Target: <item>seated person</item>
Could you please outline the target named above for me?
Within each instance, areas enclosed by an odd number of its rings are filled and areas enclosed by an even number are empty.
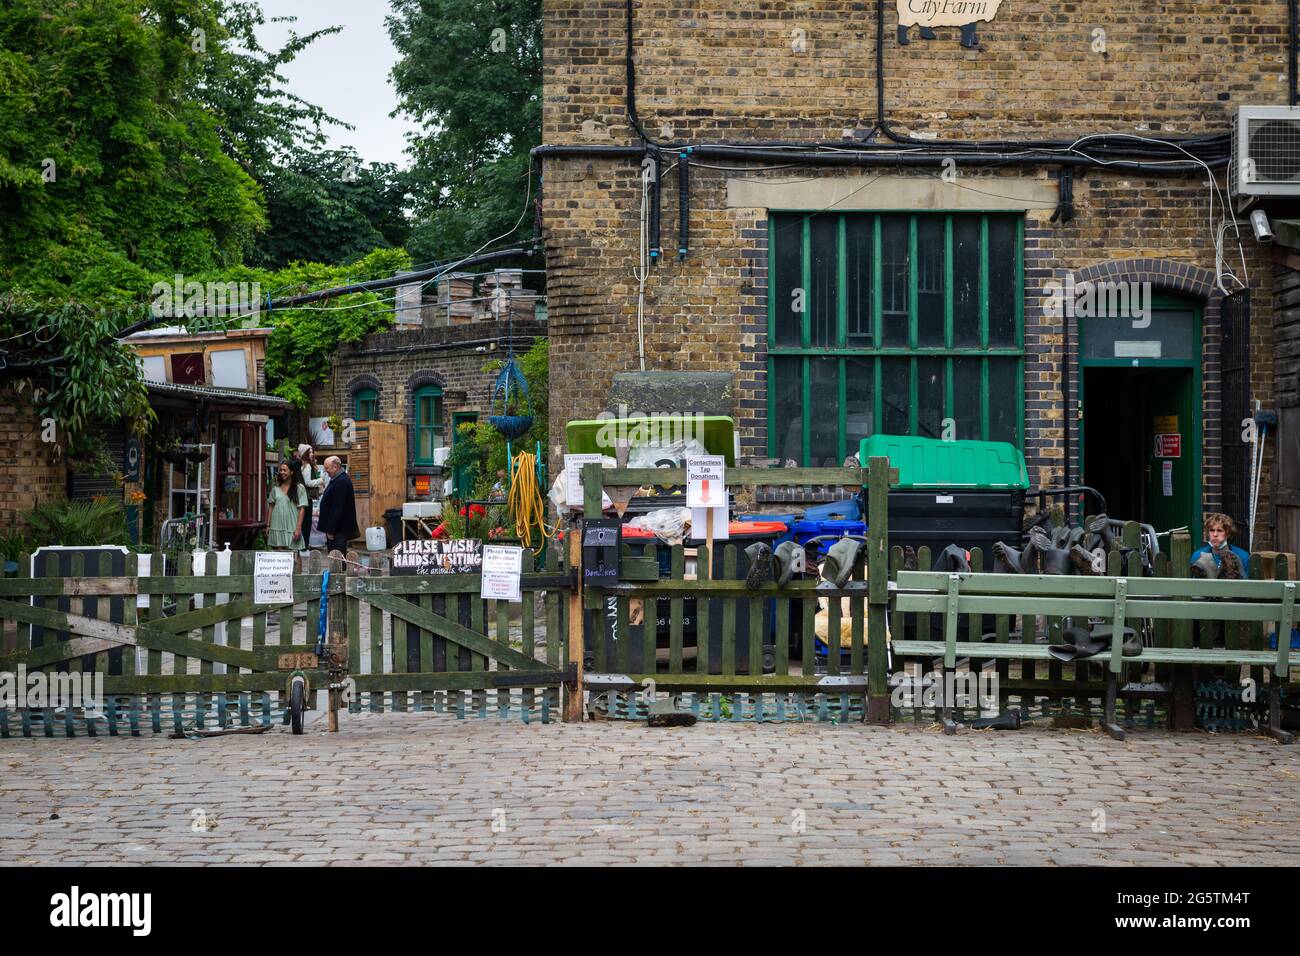
[[[1204,532],[1207,544],[1191,555],[1191,563],[1193,568],[1202,572],[1199,576],[1215,576],[1228,579],[1248,579],[1248,553],[1227,543],[1235,535],[1236,527],[1231,517],[1221,513],[1212,513],[1206,516],[1204,523]],[[1206,562],[1197,561],[1207,555],[1211,556],[1218,575],[1205,575]]]

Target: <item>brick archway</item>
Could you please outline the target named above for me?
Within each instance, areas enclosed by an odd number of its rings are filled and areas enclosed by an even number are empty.
[[[1210,412],[1217,407],[1221,384],[1220,369],[1220,317],[1223,295],[1216,282],[1213,271],[1188,262],[1161,258],[1128,258],[1095,263],[1073,271],[1074,282],[1149,282],[1154,290],[1197,299],[1202,307],[1200,363],[1202,372],[1201,414],[1202,436],[1202,473],[1201,504],[1203,511],[1218,508],[1222,497],[1222,421]],[[1067,408],[1077,408],[1080,378],[1078,317],[1070,317],[1071,355],[1070,394],[1067,399]],[[1075,477],[1080,474],[1077,416],[1066,415],[1071,437],[1071,468]],[[1069,270],[1060,270],[1063,279]]]

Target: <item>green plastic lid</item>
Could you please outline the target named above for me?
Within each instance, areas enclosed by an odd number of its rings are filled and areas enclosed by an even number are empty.
[[[913,488],[1028,489],[1029,483],[1023,454],[1011,443],[968,440],[953,441],[890,435],[875,435],[861,440],[859,456],[864,467],[871,457],[887,457],[899,473],[898,488]]]
[[[691,438],[700,441],[708,454],[725,456],[727,466],[735,467],[735,427],[733,419],[723,416],[670,415],[573,421],[566,424],[567,451],[571,454],[602,454],[614,457],[616,444],[622,439],[632,446],[663,445]]]

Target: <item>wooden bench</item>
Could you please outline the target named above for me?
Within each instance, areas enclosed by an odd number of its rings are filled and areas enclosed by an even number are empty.
[[[892,646],[895,657],[942,658],[945,675],[956,667],[957,658],[1051,660],[1048,645],[957,641],[959,614],[1070,617],[1085,623],[1090,618],[1108,619],[1112,624],[1112,647],[1082,660],[1106,665],[1103,729],[1118,740],[1125,736],[1115,716],[1119,676],[1127,664],[1145,664],[1225,666],[1246,665],[1272,668],[1273,676],[1269,683],[1269,721],[1265,731],[1279,742],[1290,743],[1295,736],[1281,728],[1280,688],[1288,678],[1290,633],[1296,619],[1296,582],[1287,581],[1239,581],[1133,577],[1101,577],[900,571],[893,596],[898,611],[938,614],[943,622],[944,641],[894,640]],[[1123,657],[1122,648],[1125,621],[1144,619],[1275,622],[1279,636],[1277,651],[1222,648],[1144,647],[1139,656]],[[956,732],[947,693],[943,698],[944,732]]]

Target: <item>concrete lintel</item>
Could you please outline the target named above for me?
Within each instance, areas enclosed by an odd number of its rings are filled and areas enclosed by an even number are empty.
[[[1055,209],[1060,191],[1054,181],[1017,177],[968,177],[953,183],[942,181],[937,172],[930,176],[911,176],[892,174],[874,176],[869,172],[852,175],[822,177],[814,180],[777,178],[732,178],[727,181],[727,205],[731,208],[755,208],[801,210],[1012,210]]]

